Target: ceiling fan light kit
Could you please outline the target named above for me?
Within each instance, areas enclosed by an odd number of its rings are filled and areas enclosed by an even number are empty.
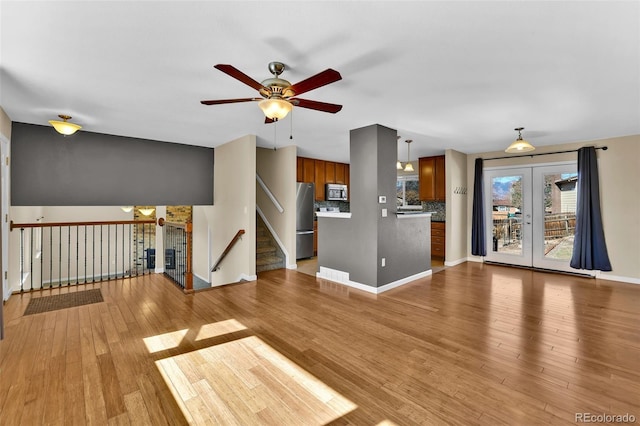
[[[535,150],[535,147],[531,145],[528,141],[522,139],[521,132],[525,127],[518,127],[513,130],[518,131],[518,138],[512,143],[509,146],[505,151],[507,153],[518,153],[529,152]]]
[[[275,120],[280,120],[286,117],[288,113],[292,110],[293,106],[290,102],[284,100],[279,98],[273,98],[271,99],[264,99],[259,102],[258,105],[262,110],[266,117]]]
[[[67,121],[73,117],[66,115],[58,115],[63,121],[54,120],[50,120],[48,124],[52,125],[57,132],[65,136],[71,135],[81,129],[81,126]]]
[[[212,105],[256,101],[267,118],[266,123],[270,123],[284,118],[295,106],[330,113],[336,113],[342,109],[342,105],[333,104],[293,97],[340,80],[341,76],[338,72],[332,69],[328,69],[293,85],[288,81],[279,77],[286,67],[282,62],[271,62],[268,67],[273,77],[264,80],[260,83],[229,64],[218,64],[213,67],[258,91],[262,98],[243,98],[216,100],[204,100],[200,102],[205,105]]]

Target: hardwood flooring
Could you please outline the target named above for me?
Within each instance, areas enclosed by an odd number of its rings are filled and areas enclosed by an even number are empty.
[[[287,269],[261,273],[257,282],[233,285],[185,295],[161,274],[14,296],[5,305],[6,339],[0,342],[0,425],[117,425],[203,424],[330,425],[498,425],[574,424],[578,413],[640,416],[640,286],[490,265],[465,263],[376,296]],[[100,287],[105,302],[27,316],[22,316],[29,298]]]

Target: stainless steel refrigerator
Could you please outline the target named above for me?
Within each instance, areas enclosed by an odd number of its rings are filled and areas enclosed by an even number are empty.
[[[314,219],[314,211],[315,189],[314,183],[302,183],[298,182],[296,189],[296,259],[308,258],[313,256],[313,249],[314,229],[313,225]]]

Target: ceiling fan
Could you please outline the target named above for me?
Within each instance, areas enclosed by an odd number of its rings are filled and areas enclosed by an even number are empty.
[[[204,100],[200,102],[205,105],[213,105],[244,102],[259,101],[259,106],[266,116],[265,123],[270,123],[282,119],[292,110],[294,106],[331,113],[336,113],[342,109],[342,105],[328,103],[298,98],[296,96],[342,79],[340,73],[330,68],[293,85],[289,82],[279,77],[285,69],[285,65],[280,62],[271,62],[268,67],[273,76],[259,83],[233,66],[226,64],[218,64],[213,67],[259,91],[262,97],[215,100]]]

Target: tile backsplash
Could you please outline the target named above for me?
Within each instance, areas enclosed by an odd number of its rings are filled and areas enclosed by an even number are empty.
[[[426,202],[422,201],[422,210],[429,212],[436,212],[432,214],[432,221],[446,221],[446,202]]]
[[[314,204],[314,211],[319,211],[320,207],[338,207],[340,212],[350,212],[350,204],[349,202],[341,201],[315,201]]]

